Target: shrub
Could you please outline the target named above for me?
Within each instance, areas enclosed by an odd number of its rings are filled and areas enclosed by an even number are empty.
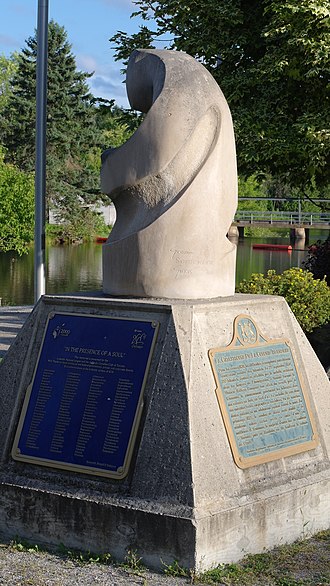
[[[314,279],[313,274],[309,271],[297,268],[292,268],[285,271],[280,275],[274,270],[270,270],[265,274],[253,274],[249,280],[243,280],[238,286],[236,290],[241,293],[279,295],[284,297],[294,314],[297,320],[305,332],[310,332],[314,329],[330,321],[330,290],[325,280]]]
[[[88,208],[81,207],[72,212],[71,216],[67,213],[60,224],[47,226],[47,235],[52,241],[70,243],[82,241],[87,242],[92,241],[97,236],[104,236],[108,237],[110,229],[105,223],[102,215]]]
[[[325,242],[317,241],[316,244],[310,245],[307,258],[303,264],[304,268],[312,272],[315,278],[321,279],[321,278],[325,277],[328,284],[330,287],[330,236]]]
[[[28,244],[33,241],[34,235],[34,178],[32,174],[24,173],[14,166],[4,162],[4,150],[0,145],[0,250],[5,252],[13,250],[18,252],[20,255],[28,251]]]

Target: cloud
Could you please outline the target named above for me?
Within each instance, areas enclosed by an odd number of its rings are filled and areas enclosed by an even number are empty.
[[[10,36],[0,34],[0,44],[6,46],[11,47],[20,45],[20,42],[16,39]]]
[[[19,15],[29,15],[33,14],[34,16],[34,7],[21,3],[17,2],[19,3],[12,3],[10,6],[10,10],[15,13]]]
[[[93,55],[87,54],[77,54],[76,59],[77,67],[82,70],[93,73],[92,77],[86,80],[94,97],[99,97],[107,99],[115,99],[117,104],[126,108],[129,107],[126,95],[126,88],[123,82],[123,77],[120,72],[120,66],[113,63],[103,63],[97,60]]]
[[[112,7],[123,8],[130,10],[130,11],[137,10],[138,7],[134,4],[132,0],[101,0],[102,3],[106,5]]]
[[[126,89],[125,85],[118,78],[118,76],[98,75],[94,75],[89,81],[92,93],[97,97],[101,97],[107,99],[115,99],[118,105],[127,108],[129,107],[127,98],[126,93]]]
[[[99,70],[98,69],[98,64],[95,58],[90,55],[80,54],[79,53],[76,57],[77,68],[90,72]]]

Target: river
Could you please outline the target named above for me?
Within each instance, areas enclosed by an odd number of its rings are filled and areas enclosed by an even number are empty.
[[[97,290],[102,288],[102,268],[101,263],[102,245],[91,243],[89,244],[48,246],[46,260],[46,292],[50,294],[83,291]],[[278,238],[256,239],[246,238],[238,242],[237,255],[236,283],[256,272],[264,273],[269,269],[275,269],[279,274],[289,267],[301,267],[307,251],[301,248],[301,244],[297,243],[296,248],[291,253],[284,251],[257,250],[252,248],[254,243],[289,243],[288,239]],[[21,257],[14,253],[0,253],[0,296],[3,305],[20,305],[33,304],[33,247],[28,254]],[[319,239],[324,240],[327,235],[326,231],[317,232],[312,231],[310,238],[310,244]]]

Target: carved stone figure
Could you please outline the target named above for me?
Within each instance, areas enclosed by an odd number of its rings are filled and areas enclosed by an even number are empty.
[[[234,294],[236,247],[226,237],[237,207],[237,179],[235,146],[232,120],[227,103],[218,85],[203,65],[185,53],[165,50],[135,50],[129,60],[126,83],[128,97],[132,108],[146,114],[142,124],[127,142],[118,148],[104,152],[101,174],[102,191],[110,196],[116,208],[117,219],[103,250],[103,291],[108,294],[150,297],[179,298],[209,298]]]

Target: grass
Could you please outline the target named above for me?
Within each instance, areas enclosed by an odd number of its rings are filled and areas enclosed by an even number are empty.
[[[181,579],[180,583],[185,584],[223,586],[330,586],[330,529],[317,534],[312,538],[277,547],[272,550],[253,555],[247,555],[239,563],[221,564],[215,568],[202,573],[198,573],[180,566],[179,562],[175,560],[170,564],[163,563],[163,571],[165,575]],[[118,567],[130,574],[141,576],[144,580],[144,584],[148,585],[148,573],[142,562],[141,558],[135,549],[128,551],[124,562],[119,563],[108,553],[98,554],[71,549],[61,545],[58,551],[60,557],[72,560],[80,564],[103,564]],[[34,545],[16,538],[9,546],[12,550],[32,552],[39,554],[46,551],[38,545]]]
[[[189,578],[189,577],[193,576],[193,572],[188,569],[180,566],[178,561],[174,560],[172,564],[167,564],[162,561],[163,569],[164,574],[168,576],[179,577],[185,577]]]
[[[60,544],[58,551],[61,556],[81,564],[90,563],[90,564],[97,563],[104,565],[110,565],[114,561],[110,553],[97,554],[89,551],[83,551],[65,547],[64,544]]]
[[[193,577],[193,584],[223,584],[227,586],[237,585],[242,586],[313,586],[330,585],[330,530],[322,532],[307,540],[299,541],[289,545],[283,545],[262,553],[253,555],[247,555],[240,563],[221,565],[214,569]]]
[[[10,544],[11,549],[13,549],[17,551],[23,551],[31,553],[33,552],[37,553],[44,552],[47,550],[41,546],[36,544],[32,544],[25,540],[20,540],[19,538],[15,538]]]

